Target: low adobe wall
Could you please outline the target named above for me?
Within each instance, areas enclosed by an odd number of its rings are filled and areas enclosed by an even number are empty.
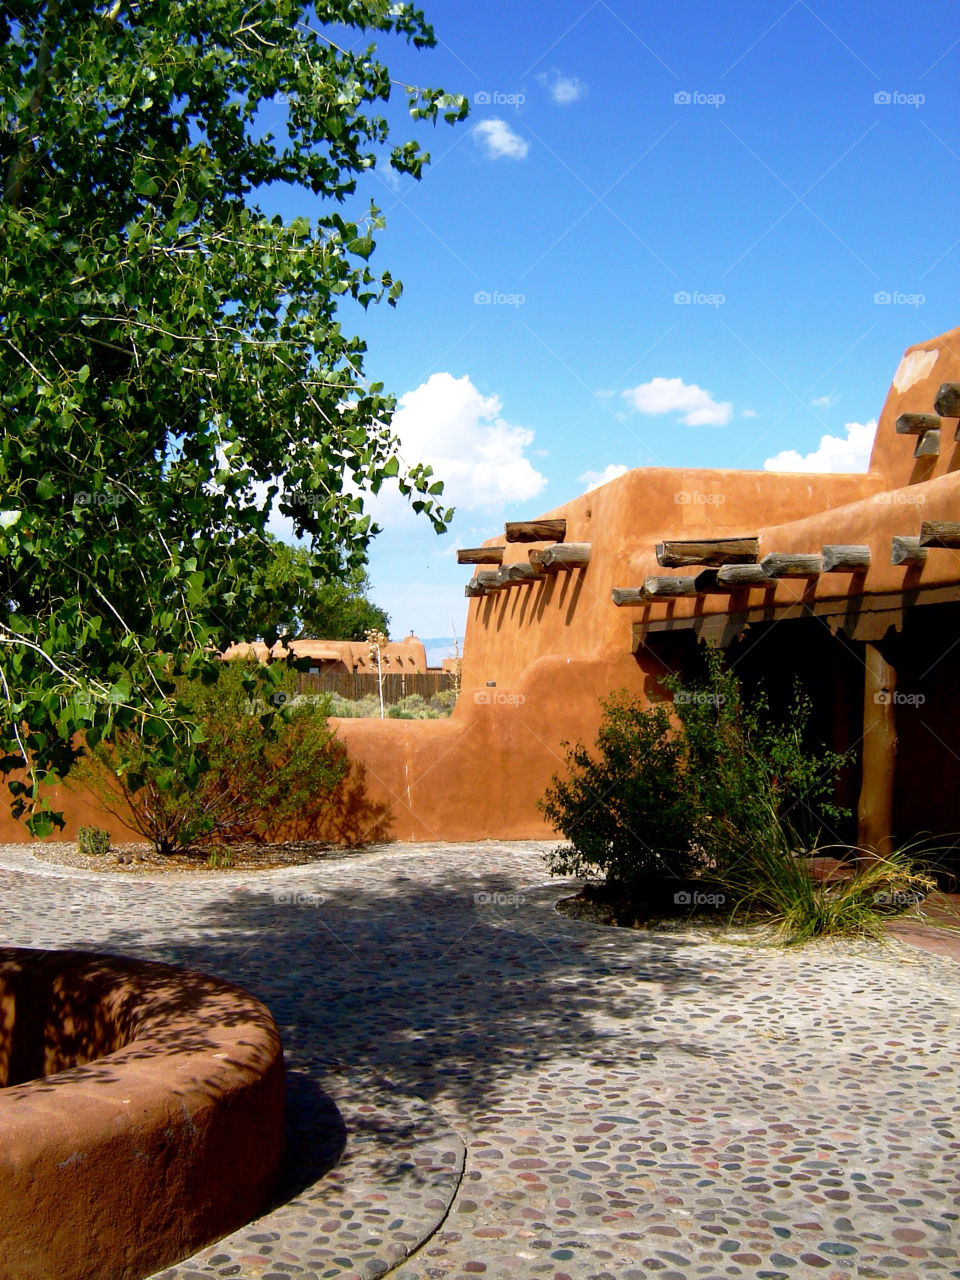
[[[248,993],[205,975],[168,966],[86,953],[0,949],[0,1275],[6,1280],[136,1280],[185,1257],[255,1217],[265,1206],[279,1172],[284,1144],[284,1074],[281,1040],[268,1009]]]

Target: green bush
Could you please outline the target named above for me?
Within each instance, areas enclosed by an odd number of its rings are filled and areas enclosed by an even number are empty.
[[[648,706],[623,692],[604,701],[601,726],[593,752],[578,744],[567,752],[568,777],[554,777],[540,805],[544,815],[570,842],[547,855],[552,873],[604,879],[613,891],[622,888],[661,906],[667,900],[662,882],[672,878],[705,880],[723,895],[730,914],[777,921],[783,939],[796,942],[824,933],[881,934],[884,914],[909,908],[932,888],[935,880],[904,853],[858,862],[831,881],[813,878],[806,854],[837,841],[833,829],[848,816],[834,801],[837,779],[850,757],[811,743],[811,703],[797,686],[784,716],[775,718],[762,689],[748,699],[718,651],[707,651],[705,679],[689,684],[672,677],[665,682],[673,696],[672,717],[663,705]]]
[[[178,681],[177,698],[199,725],[201,738],[178,740],[173,758],[157,758],[150,743],[129,732],[99,743],[87,752],[72,777],[93,791],[108,810],[131,822],[160,854],[184,853],[222,842],[273,839],[287,823],[319,817],[346,771],[345,754],[326,724],[326,701],[288,699],[295,685],[296,673],[268,674],[240,662],[223,663],[213,684]],[[267,683],[258,698],[250,695],[258,680]]]
[[[77,837],[77,846],[79,854],[88,855],[104,855],[109,852],[111,841],[108,830],[97,827],[79,827]]]
[[[410,694],[385,708],[385,718],[398,719],[425,719],[446,718],[451,712],[457,696],[450,690],[445,690],[428,701],[418,694]],[[352,700],[330,694],[328,714],[334,717],[347,718],[378,718],[380,714],[379,698],[375,695],[365,695],[362,699]]]
[[[696,868],[697,856],[691,837],[689,807],[684,796],[684,748],[664,706],[645,707],[624,692],[602,701],[603,714],[594,754],[581,744],[566,747],[569,778],[555,776],[539,805],[547,820],[571,842],[547,855],[552,873],[586,878],[603,874],[609,883],[635,884],[654,876],[687,876]]]

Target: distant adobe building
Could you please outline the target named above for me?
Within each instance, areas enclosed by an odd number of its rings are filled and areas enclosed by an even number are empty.
[[[370,647],[366,641],[330,641],[315,639],[294,640],[287,646],[277,643],[271,648],[259,640],[251,643],[240,642],[230,646],[222,655],[226,659],[254,658],[261,663],[286,659],[290,655],[297,659],[309,661],[308,671],[313,674],[377,674],[377,660],[371,656]],[[383,648],[381,656],[383,674],[421,674],[427,671],[426,653],[423,643],[412,633],[402,641],[390,641]]]

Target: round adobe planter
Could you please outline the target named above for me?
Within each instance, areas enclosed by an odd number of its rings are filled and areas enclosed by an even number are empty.
[[[189,1255],[256,1216],[267,1203],[280,1169],[284,1142],[284,1070],[280,1036],[267,1008],[244,990],[210,977],[172,966],[88,953],[0,949],[0,1276],[8,1280],[136,1280]]]

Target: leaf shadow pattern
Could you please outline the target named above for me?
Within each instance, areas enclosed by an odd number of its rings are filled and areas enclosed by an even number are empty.
[[[631,933],[569,921],[550,908],[569,889],[555,883],[506,891],[502,874],[437,876],[431,884],[399,874],[364,884],[351,860],[351,886],[339,885],[329,863],[323,873],[296,868],[203,903],[187,937],[166,939],[151,953],[237,981],[264,1001],[278,1021],[290,1066],[306,1062],[378,1073],[403,1092],[471,1114],[502,1095],[507,1077],[575,1058],[649,1056],[665,1046],[694,1057],[710,1052],[705,1042],[669,1035],[656,1018],[662,998],[672,992],[706,986],[719,996],[736,989],[736,972],[724,977],[691,937]],[[142,949],[143,943],[131,929],[109,934],[110,949]]]

